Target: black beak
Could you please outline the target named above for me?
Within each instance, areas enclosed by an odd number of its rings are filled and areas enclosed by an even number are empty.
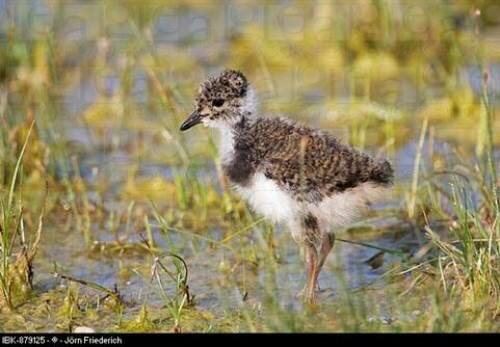
[[[194,111],[182,124],[180,127],[180,131],[184,131],[200,123],[202,118],[201,114],[196,111]]]

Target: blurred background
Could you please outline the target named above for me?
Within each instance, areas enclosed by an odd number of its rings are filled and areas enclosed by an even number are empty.
[[[274,273],[263,260],[270,256],[291,265],[282,267],[275,283],[287,299],[277,305],[293,310],[293,292],[301,286],[300,258],[287,236],[275,236],[273,227],[261,222],[221,184],[217,152],[217,134],[200,127],[182,135],[178,130],[181,121],[191,112],[199,83],[226,68],[242,70],[257,91],[262,115],[284,115],[327,130],[358,149],[390,158],[395,167],[397,184],[392,203],[381,208],[388,213],[363,227],[374,231],[384,227],[387,233],[365,237],[384,247],[414,252],[424,245],[424,229],[433,222],[455,223],[457,213],[451,212],[450,171],[478,181],[463,188],[470,198],[464,204],[487,220],[495,215],[500,123],[497,113],[500,97],[500,2],[491,0],[423,1],[395,0],[238,1],[100,0],[0,0],[0,184],[4,198],[4,219],[9,207],[36,236],[39,215],[44,214],[44,233],[33,249],[40,248],[35,263],[35,288],[44,295],[54,295],[52,308],[71,304],[70,291],[49,275],[55,263],[68,273],[110,288],[117,286],[139,303],[124,317],[145,317],[139,310],[149,293],[136,273],[150,271],[150,255],[140,246],[143,239],[183,256],[192,269],[191,282],[203,310],[221,310],[221,297],[234,304],[234,298],[260,288],[265,274]],[[377,270],[351,259],[369,259],[375,252],[341,244],[338,257],[357,278],[345,281],[351,289],[379,279],[400,258],[394,257]],[[35,317],[21,323],[37,330],[54,326],[70,330],[77,320],[87,322],[92,319],[85,314],[41,322]],[[293,330],[304,326],[280,320],[260,329]],[[160,329],[158,323],[118,327],[133,330]],[[259,330],[259,324],[247,317],[244,329]],[[19,330],[20,324],[3,317],[4,326]],[[324,275],[327,283],[338,291],[334,275]],[[29,289],[23,288],[14,301],[24,302]],[[196,318],[194,328],[205,329],[206,318]],[[113,317],[101,327],[116,326]],[[224,320],[222,327],[239,330]],[[174,297],[180,286],[169,289]],[[332,329],[344,329],[333,323]]]
[[[351,137],[348,141],[361,147],[376,144],[393,155],[410,143],[424,117],[440,127],[436,135],[442,139],[476,144],[480,115],[479,103],[483,88],[483,72],[488,71],[491,103],[497,102],[500,52],[499,34],[500,6],[494,1],[341,1],[150,1],[89,1],[1,0],[2,82],[9,90],[9,103],[19,122],[27,109],[40,120],[36,126],[44,140],[66,144],[59,149],[86,157],[88,169],[95,163],[104,173],[107,165],[119,165],[123,160],[180,163],[179,148],[161,134],[165,130],[189,152],[189,160],[199,160],[198,152],[207,150],[207,131],[200,130],[181,138],[177,131],[179,122],[190,112],[199,83],[225,67],[239,69],[246,74],[258,92],[263,112],[288,115]],[[163,143],[161,151],[141,151],[133,158],[101,158],[103,153],[119,156],[124,148],[155,143]]]

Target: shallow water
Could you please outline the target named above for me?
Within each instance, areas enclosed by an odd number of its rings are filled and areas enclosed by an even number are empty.
[[[170,142],[155,139],[173,115],[167,111],[149,112],[148,96],[146,86],[148,78],[141,69],[133,70],[133,100],[143,112],[139,115],[129,114],[145,122],[144,129],[137,129],[120,122],[109,127],[87,123],[84,112],[102,97],[119,94],[120,80],[117,71],[106,71],[98,75],[89,74],[82,68],[75,76],[74,81],[61,91],[59,107],[62,115],[53,126],[59,131],[66,150],[74,160],[87,187],[86,194],[91,204],[122,217],[132,199],[123,198],[123,190],[131,176],[147,181],[159,177],[170,183],[179,172],[187,174],[221,192],[215,164],[211,158],[197,154],[195,147],[208,148],[211,136],[208,130],[186,135],[186,148],[195,163],[189,169],[174,162],[178,157]],[[163,250],[173,250],[184,258],[189,268],[189,288],[195,299],[197,309],[220,313],[237,310],[246,301],[258,305],[271,293],[278,297],[279,304],[287,310],[294,311],[302,307],[296,296],[304,284],[304,268],[299,251],[286,230],[278,226],[273,236],[276,248],[270,252],[263,238],[266,232],[261,224],[222,247],[194,236],[199,235],[218,242],[228,235],[222,226],[207,224],[207,230],[184,234],[170,230],[166,236],[157,226],[151,229],[157,247]],[[68,282],[52,276],[55,263],[59,272],[112,289],[116,286],[121,296],[132,308],[124,312],[124,317],[131,319],[144,302],[161,308],[164,303],[149,282],[147,274],[152,265],[152,256],[139,246],[143,230],[134,223],[127,231],[122,224],[113,232],[107,221],[91,221],[92,251],[85,248],[85,236],[74,228],[62,226],[71,213],[46,221],[41,245],[34,264],[34,283],[37,294],[68,287]],[[227,17],[225,36],[211,40],[192,18],[204,17],[204,12],[179,8],[171,9],[157,19],[152,35],[157,46],[165,52],[188,51],[203,67],[179,81],[175,80],[176,71],[168,70],[166,79],[175,86],[184,84],[193,86],[209,72],[220,70],[220,58],[211,56],[208,45],[215,44],[223,51],[229,37],[237,33],[242,23],[263,20],[263,14],[248,6],[230,6],[232,11]],[[338,301],[340,293],[384,288],[386,272],[401,261],[400,257],[385,252],[382,264],[375,269],[366,262],[380,251],[338,240],[320,276],[320,298],[324,301]],[[397,95],[387,106],[407,113],[406,125],[410,128],[410,134],[397,143],[389,156],[394,165],[396,180],[399,185],[406,185],[412,178],[421,122],[416,116],[420,106],[420,90],[408,80],[403,78],[389,81],[399,87]],[[305,88],[299,80],[298,92],[290,83],[291,74],[276,73],[271,83],[276,85],[279,92],[263,90],[263,109],[272,109],[300,100],[300,105],[290,111],[292,117],[300,116],[303,110],[319,116],[306,118],[307,123],[317,126],[330,99],[320,83]],[[338,237],[412,254],[421,246],[421,231],[394,218],[381,218],[367,222],[370,232],[361,231],[341,233]],[[88,60],[95,51],[99,37],[84,25],[77,31],[63,19],[67,42],[81,42],[83,53],[67,64],[78,65]],[[459,84],[468,85],[476,95],[481,95],[481,74],[475,65],[462,68]],[[454,159],[453,148],[464,139],[456,138],[449,142],[436,137],[433,142],[433,155],[440,155],[451,165]],[[490,64],[492,104],[499,105],[500,64]],[[131,34],[124,26],[117,25],[111,35],[111,42],[118,47],[125,45]],[[42,1],[24,2],[42,22],[51,19],[48,9]],[[353,96],[343,80],[335,95],[339,107],[350,103]],[[226,267],[242,260],[233,253],[250,251],[257,253],[257,265],[247,261],[231,270]],[[57,178],[77,175],[76,170],[69,165],[55,169]],[[187,114],[192,106],[180,91],[178,103]],[[430,85],[425,92],[433,96],[443,96],[444,89]],[[426,144],[422,150],[422,162],[430,167],[430,149]],[[112,51],[107,58],[110,66],[118,64],[121,58]],[[328,130],[339,135],[350,132],[345,127],[339,128],[332,124]],[[402,201],[395,198],[383,207],[401,208]],[[8,6],[8,1],[0,0],[0,20]],[[175,284],[169,281],[166,287],[168,295],[174,296]],[[385,106],[383,97],[374,96],[372,101]],[[194,26],[189,30],[178,30],[186,24]],[[376,153],[378,148],[368,147],[367,152]],[[83,291],[96,294],[92,289],[82,287]],[[145,278],[139,277],[133,270],[145,274]],[[90,20],[86,23],[90,29],[95,23]],[[104,193],[99,187],[103,182],[106,186]],[[494,153],[500,160],[500,148]],[[442,177],[443,185],[450,179]],[[165,195],[165,201],[175,198]]]
[[[178,254],[182,255],[189,266],[189,285],[192,294],[196,296],[196,306],[201,309],[220,311],[225,308],[237,308],[245,292],[249,300],[260,301],[268,294],[267,279],[274,276],[275,288],[279,293],[279,301],[284,307],[293,308],[302,307],[295,296],[302,288],[305,280],[303,264],[297,247],[285,230],[280,230],[276,236],[280,258],[277,267],[269,266],[265,261],[256,269],[246,269],[242,267],[229,274],[220,270],[220,263],[232,255],[230,251],[219,247],[209,247],[208,242],[199,241],[194,247],[191,237],[171,234],[171,241],[175,243]],[[54,270],[53,263],[57,263],[58,272],[101,285],[111,289],[116,285],[123,300],[140,305],[146,297],[149,304],[162,305],[161,299],[155,292],[145,284],[143,279],[128,270],[128,276],[118,276],[122,270],[143,269],[152,266],[152,258],[144,252],[125,251],[121,256],[114,252],[92,252],[82,249],[83,236],[73,232],[63,236],[58,228],[48,228],[45,232],[45,237],[35,264],[35,282],[37,289],[43,292],[57,287],[65,282],[49,274]],[[399,257],[388,254],[384,254],[384,262],[379,268],[373,269],[366,261],[376,254],[377,250],[337,241],[334,250],[330,256],[320,276],[320,299],[333,300],[339,291],[339,274],[345,277],[345,289],[352,290],[362,289],[367,286],[375,288],[382,286],[381,275],[389,269],[392,263],[402,261]],[[415,249],[418,245],[413,233],[401,227],[401,231],[396,231],[364,242],[389,249]],[[159,247],[166,247],[165,242],[158,232],[154,234]],[[207,232],[204,236],[217,240],[218,232]],[[238,286],[228,283],[228,279],[237,279]],[[104,229],[100,234],[104,243],[106,238]],[[169,285],[170,294],[173,294],[173,285]],[[337,235],[344,238],[346,234]]]
[[[232,256],[230,251],[221,247],[210,247],[209,243],[172,232],[168,243],[157,228],[153,229],[155,241],[160,248],[169,249],[173,243],[177,253],[183,257],[189,266],[189,283],[191,294],[195,295],[197,309],[221,313],[241,306],[244,297],[246,301],[258,303],[265,299],[270,290],[277,293],[279,304],[286,310],[299,310],[302,306],[296,295],[301,290],[305,280],[303,264],[298,250],[287,231],[278,226],[276,236],[277,252],[280,256],[278,267],[266,266],[265,262],[253,270],[241,267],[229,274],[219,269],[228,257]],[[82,234],[73,232],[65,234],[55,225],[46,228],[42,245],[35,263],[35,282],[37,290],[44,292],[66,283],[50,275],[54,263],[58,264],[59,270],[63,273],[110,288],[117,287],[121,296],[133,306],[139,307],[143,302],[160,307],[164,304],[153,288],[131,271],[135,269],[145,269],[151,266],[153,259],[145,252],[130,252],[109,254],[105,251],[92,254],[82,248],[85,241]],[[125,130],[120,135],[121,145],[113,149],[111,136],[103,137],[98,144],[91,137],[89,129],[79,123],[78,116],[74,116],[65,122],[65,135],[71,145],[79,149],[78,160],[79,172],[91,188],[100,180],[106,180],[109,188],[104,199],[106,207],[110,210],[126,210],[126,204],[120,200],[120,194],[130,172],[130,167],[137,167],[137,177],[144,179],[158,177],[172,179],[176,169],[169,164],[164,164],[137,157],[126,150],[127,138],[134,139],[134,130]],[[366,261],[379,252],[374,249],[338,241],[320,276],[320,300],[336,301],[340,292],[384,288],[383,274],[395,263],[399,263],[401,258],[385,253],[383,264],[375,270]],[[409,255],[421,246],[413,230],[396,221],[380,220],[390,232],[370,236],[366,243],[376,246],[394,250],[405,249]],[[397,150],[391,160],[394,164],[396,179],[399,183],[411,180],[417,147],[419,124],[415,124],[411,138]],[[195,174],[198,179],[218,185],[214,164],[196,170]],[[100,242],[112,242],[116,238],[104,227],[96,225],[92,229],[93,237]],[[452,157],[448,142],[436,140],[434,144],[434,154],[438,153],[445,157]],[[203,236],[215,240],[222,239],[220,230],[205,230]],[[231,243],[237,250],[241,242],[255,242],[258,237],[254,235]],[[133,232],[127,236],[126,243],[140,243],[140,238]],[[92,202],[98,201],[98,192],[90,190],[87,195]],[[425,146],[422,153],[424,162],[429,160],[429,149]],[[174,285],[170,284],[167,288],[168,295],[174,295]],[[125,317],[136,314],[136,309],[125,312]],[[354,241],[359,237],[354,233],[347,236]],[[252,233],[262,232],[258,226]],[[397,207],[397,200],[388,204]],[[151,146],[150,151],[162,150]],[[118,276],[124,270],[128,275]],[[111,148],[106,151],[99,148]]]

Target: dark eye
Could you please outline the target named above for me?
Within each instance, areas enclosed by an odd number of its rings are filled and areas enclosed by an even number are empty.
[[[215,99],[212,101],[212,105],[216,107],[221,107],[224,103],[225,101],[222,99]]]

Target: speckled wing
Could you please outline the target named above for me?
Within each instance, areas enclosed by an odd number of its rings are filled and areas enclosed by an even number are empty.
[[[298,201],[319,202],[324,198],[357,186],[362,183],[370,181],[383,185],[390,184],[392,180],[392,169],[389,163],[383,160],[379,161],[342,144],[333,137],[325,133],[306,128],[300,128],[300,132],[296,129],[284,131],[281,137],[275,137],[272,141],[278,141],[262,160],[260,167],[266,177],[275,181],[281,186],[292,193]]]

